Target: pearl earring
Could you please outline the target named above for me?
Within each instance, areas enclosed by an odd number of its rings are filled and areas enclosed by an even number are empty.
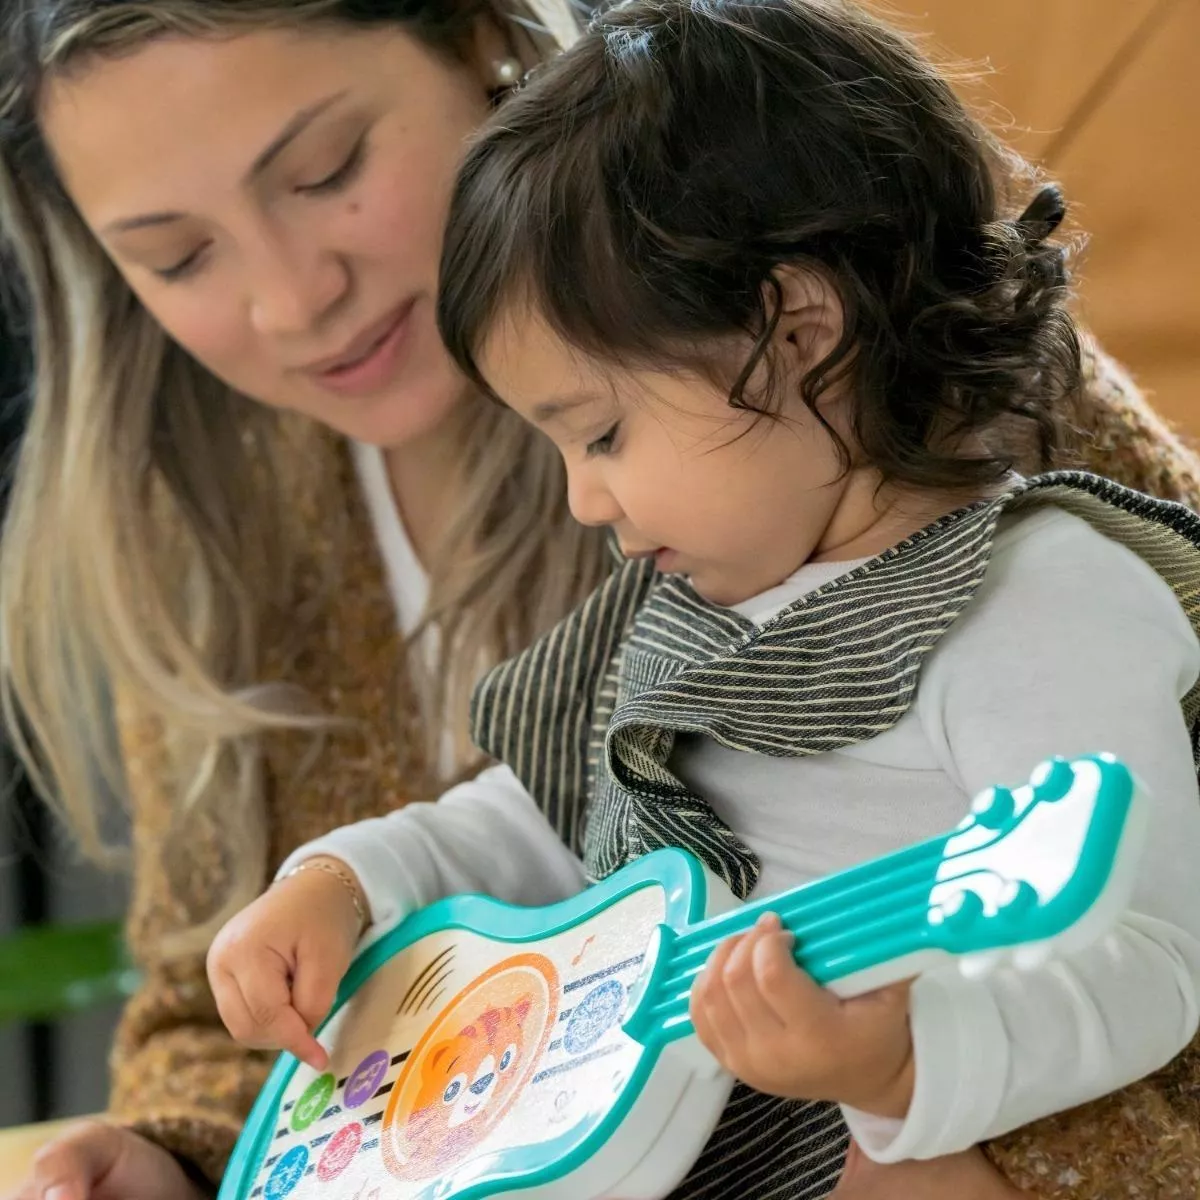
[[[510,89],[518,83],[523,73],[522,64],[517,58],[510,56],[497,61],[492,64],[494,82],[497,89]]]

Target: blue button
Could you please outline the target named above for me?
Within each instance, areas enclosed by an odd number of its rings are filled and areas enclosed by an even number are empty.
[[[583,1053],[597,1043],[606,1032],[620,1021],[624,1009],[626,989],[618,980],[608,980],[593,989],[574,1009],[569,1019],[563,1039],[564,1048],[571,1054]]]
[[[304,1176],[309,1161],[309,1151],[306,1145],[297,1145],[287,1152],[277,1163],[264,1188],[265,1200],[281,1200],[295,1190]]]

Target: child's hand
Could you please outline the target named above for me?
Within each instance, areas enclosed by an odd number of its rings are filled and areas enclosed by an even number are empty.
[[[700,1040],[727,1070],[758,1091],[791,1098],[835,1101],[881,1116],[904,1117],[911,1100],[913,1082],[912,1045],[908,1022],[908,983],[845,1001],[821,987],[796,965],[792,955],[793,939],[772,913],[761,918],[751,932],[720,945],[693,989],[690,1013]]]
[[[311,1032],[329,1012],[362,930],[366,899],[346,865],[330,858],[339,873],[310,869],[283,879],[226,924],[213,943],[207,958],[208,975],[220,1016],[235,1039],[254,1048],[287,1050],[317,1070],[325,1070],[329,1057]],[[357,891],[352,893],[345,880],[354,880]]]

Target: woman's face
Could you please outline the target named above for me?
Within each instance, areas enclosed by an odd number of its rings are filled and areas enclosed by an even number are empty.
[[[463,395],[464,383],[440,343],[435,321],[438,264],[449,194],[466,138],[487,114],[482,74],[450,63],[398,29],[323,28],[319,31],[264,30],[220,39],[161,38],[126,56],[91,60],[51,81],[42,97],[41,124],[67,190],[86,222],[145,306],[178,343],[233,388],[265,404],[306,414],[353,438],[382,445],[399,445],[433,429]]]

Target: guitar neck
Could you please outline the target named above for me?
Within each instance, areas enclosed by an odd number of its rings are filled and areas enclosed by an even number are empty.
[[[697,923],[681,932],[660,928],[660,949],[648,987],[654,991],[639,1007],[635,1028],[629,1030],[640,1041],[666,1043],[694,1032],[688,1012],[692,987],[718,945],[727,939],[750,931],[763,913],[774,913],[794,938],[794,959],[815,981],[826,986],[871,968],[872,976],[864,991],[889,983],[882,960],[896,964],[895,982],[906,976],[901,959],[925,946],[929,940],[928,900],[937,880],[949,837],[939,836],[901,851],[881,863],[867,863]]]
[[[874,989],[913,974],[913,954],[929,950],[961,955],[1004,951],[1031,942],[1047,948],[1068,936],[1089,938],[1115,918],[1130,896],[1144,809],[1131,773],[1111,756],[1097,755],[1074,760],[1052,759],[1036,768],[1028,784],[1014,790],[996,786],[976,796],[968,815],[955,829],[898,852],[677,931],[664,925],[626,1029],[637,1041],[662,1043],[693,1033],[688,1011],[692,986],[720,942],[750,930],[763,913],[774,912],[795,938],[794,959],[814,980],[847,996]]]

